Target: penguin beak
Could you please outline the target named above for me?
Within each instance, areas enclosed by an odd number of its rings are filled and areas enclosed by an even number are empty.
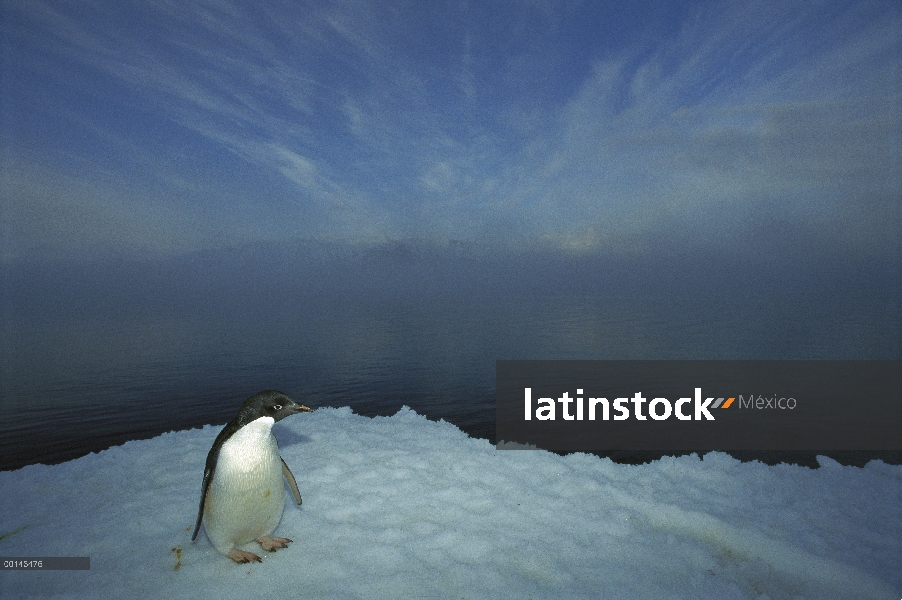
[[[297,413],[306,412],[313,412],[313,409],[301,404],[295,404],[295,406],[291,408]]]

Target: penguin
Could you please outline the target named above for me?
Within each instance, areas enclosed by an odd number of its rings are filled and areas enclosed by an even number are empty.
[[[280,455],[277,442],[271,431],[273,424],[291,415],[312,410],[306,406],[296,403],[281,392],[266,390],[253,395],[242,404],[236,417],[227,424],[216,438],[207,456],[198,513],[192,541],[197,537],[202,521],[208,538],[217,550],[239,563],[262,562],[258,555],[241,550],[238,546],[257,541],[264,550],[272,552],[287,546],[291,539],[269,537],[280,521],[284,506],[285,492],[282,479],[286,479],[298,506],[302,501],[296,481],[290,469]]]

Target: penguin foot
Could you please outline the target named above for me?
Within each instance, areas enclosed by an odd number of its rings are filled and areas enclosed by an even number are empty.
[[[261,558],[255,554],[237,549],[238,548],[233,548],[229,551],[228,555],[231,559],[238,563],[258,562],[262,562]]]
[[[261,545],[262,549],[271,552],[275,552],[276,549],[286,548],[288,544],[292,542],[292,540],[285,538],[279,538],[261,537],[256,540]]]

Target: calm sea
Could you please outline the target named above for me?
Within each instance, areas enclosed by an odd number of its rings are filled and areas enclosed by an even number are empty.
[[[227,422],[245,398],[261,389],[277,389],[310,406],[348,406],[362,415],[392,415],[405,404],[432,419],[445,419],[477,437],[494,438],[496,359],[897,359],[902,357],[902,329],[898,294],[870,274],[836,277],[731,278],[729,268],[686,279],[669,274],[622,277],[616,285],[584,266],[561,278],[554,264],[518,270],[449,268],[397,252],[390,256],[356,263],[344,285],[317,285],[316,276],[329,278],[329,265],[320,264],[296,285],[267,286],[269,277],[285,279],[268,264],[210,264],[196,268],[170,264],[156,280],[153,267],[103,269],[73,278],[67,267],[55,274],[19,272],[6,275],[0,392],[0,470],[38,462],[50,464],[169,431]]]

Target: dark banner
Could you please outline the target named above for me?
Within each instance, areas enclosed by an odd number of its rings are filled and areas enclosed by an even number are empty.
[[[0,569],[9,570],[90,570],[90,557],[0,557]]]
[[[855,450],[878,451],[902,451],[902,361],[500,361],[496,363],[497,391],[497,437],[499,449],[533,447],[560,452],[592,452],[652,450],[700,452],[752,450],[795,451]]]

